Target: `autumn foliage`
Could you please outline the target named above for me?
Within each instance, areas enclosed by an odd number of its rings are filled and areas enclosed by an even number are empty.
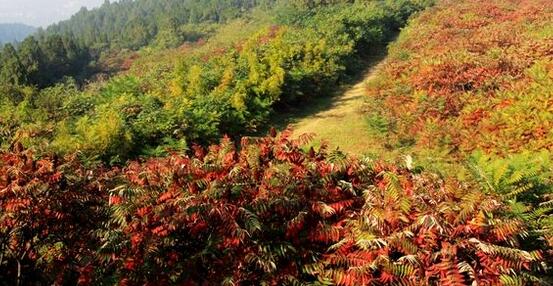
[[[290,131],[261,138],[244,138],[239,146],[228,139],[207,149],[196,147],[192,155],[178,155],[132,163],[122,170],[83,166],[74,158],[36,158],[28,151],[2,153],[0,196],[1,277],[3,281],[46,284],[197,285],[285,285],[328,282],[342,285],[397,284],[464,285],[473,281],[487,285],[531,282],[531,273],[539,273],[542,252],[521,249],[519,241],[525,238],[525,226],[518,220],[507,217],[501,200],[452,179],[444,180],[433,174],[373,161],[350,158],[338,152],[328,152],[325,148],[305,150],[304,144],[311,138],[305,135],[293,140]]]
[[[226,137],[210,147],[203,147],[226,131],[236,138],[245,132],[256,132],[269,118],[273,106],[291,104],[305,98],[318,97],[347,74],[343,73],[369,49],[387,40],[408,16],[430,5],[428,0],[394,1],[296,1],[306,7],[279,20],[281,24],[264,27],[225,47],[210,47],[211,41],[167,55],[168,63],[182,53],[191,53],[175,69],[156,64],[157,68],[147,68],[139,63],[152,59],[139,53],[130,57],[126,67],[141,77],[118,76],[83,93],[73,81],[40,91],[22,87],[20,94],[10,91],[2,114],[0,164],[0,285],[308,285],[312,286],[395,285],[538,285],[553,281],[553,154],[553,25],[553,7],[550,0],[443,0],[413,19],[390,49],[389,59],[369,85],[367,103],[368,122],[378,130],[370,140],[385,139],[383,152],[399,149],[413,151],[416,159],[427,156],[439,163],[429,168],[418,166],[410,155],[394,163],[343,154],[337,150],[310,147],[311,135],[293,135],[291,130],[234,141]],[[161,46],[174,44],[162,37],[156,40]],[[430,171],[447,165],[440,174]]]
[[[481,192],[455,180],[443,180],[432,174],[416,174],[393,167],[380,167],[375,183],[364,194],[364,206],[355,218],[347,223],[347,231],[339,242],[333,245],[321,261],[312,266],[311,271],[341,285],[529,285],[538,280],[526,274],[540,267],[539,262],[543,259],[541,251],[525,251],[520,249],[520,240],[524,238],[526,229],[522,221],[502,216],[507,210],[496,197],[486,195]]]
[[[256,139],[244,139],[239,150],[227,139],[206,151],[197,146],[194,157],[182,156],[131,164],[125,171],[128,186],[112,193],[112,208],[121,236],[109,244],[122,246],[115,253],[113,263],[118,265],[120,279],[137,284],[156,281],[186,283],[194,285],[229,283],[237,285],[266,283],[280,285],[302,279],[302,265],[315,261],[328,244],[337,240],[343,228],[342,221],[351,216],[354,209],[361,206],[361,199],[356,195],[370,179],[370,170],[360,164],[340,164],[329,161],[324,150],[306,152],[302,151],[300,141],[289,139],[289,131],[279,136]]]
[[[553,17],[553,6],[549,0],[482,1],[469,0],[465,1],[442,1],[413,21],[402,33],[399,39],[390,49],[390,55],[379,77],[369,89],[370,100],[367,109],[373,118],[380,118],[391,132],[389,139],[399,142],[409,142],[419,148],[469,152],[478,149],[503,155],[524,150],[534,151],[553,148],[551,101],[553,86],[553,43],[551,21]]]
[[[93,258],[99,241],[93,232],[99,228],[101,220],[106,221],[107,191],[110,187],[111,172],[84,168],[74,157],[62,159],[50,158],[35,158],[30,150],[0,154],[0,282],[8,285],[36,283],[45,283],[71,281],[87,282],[86,273],[90,272],[94,262]]]

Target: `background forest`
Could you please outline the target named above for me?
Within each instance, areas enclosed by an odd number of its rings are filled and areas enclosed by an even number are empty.
[[[0,285],[520,285],[547,285],[552,282],[553,240],[553,125],[553,5],[547,0],[435,0],[121,0],[92,10],[82,9],[70,19],[40,30],[20,42],[4,44],[0,54]],[[276,116],[286,116],[291,108],[304,107],[330,95],[364,69],[370,58],[387,48],[388,54],[366,87],[362,112],[372,147],[355,156],[313,141],[315,134],[294,134],[292,129],[270,130]]]

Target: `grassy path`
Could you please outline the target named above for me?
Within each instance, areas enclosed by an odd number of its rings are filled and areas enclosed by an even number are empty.
[[[273,119],[273,124],[283,129],[287,126],[293,126],[295,136],[306,133],[312,133],[316,135],[313,145],[318,146],[323,142],[327,142],[332,150],[338,148],[351,154],[365,154],[379,151],[382,147],[378,140],[372,140],[373,135],[365,117],[361,110],[364,104],[366,83],[373,78],[381,63],[385,57],[385,53],[379,53],[366,62],[367,69],[359,74],[348,84],[341,86],[330,96],[317,98]]]
[[[294,134],[312,133],[316,134],[315,144],[319,145],[321,141],[327,141],[331,148],[339,147],[342,150],[355,154],[362,154],[375,149],[374,142],[371,138],[371,133],[365,117],[361,110],[364,102],[366,86],[366,82],[370,80],[374,75],[378,65],[372,67],[365,72],[361,80],[351,86],[347,86],[338,94],[331,98],[332,102],[328,108],[302,118],[293,123]]]

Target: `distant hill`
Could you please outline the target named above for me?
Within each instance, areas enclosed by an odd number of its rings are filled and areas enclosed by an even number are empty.
[[[31,34],[35,32],[36,28],[28,25],[17,23],[0,23],[0,44],[17,41],[21,41]]]

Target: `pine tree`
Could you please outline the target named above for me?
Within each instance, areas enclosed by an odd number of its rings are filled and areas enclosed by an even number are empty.
[[[16,85],[25,84],[27,76],[25,68],[22,64],[17,53],[17,52],[12,44],[6,44],[1,54],[0,63],[0,83]]]

